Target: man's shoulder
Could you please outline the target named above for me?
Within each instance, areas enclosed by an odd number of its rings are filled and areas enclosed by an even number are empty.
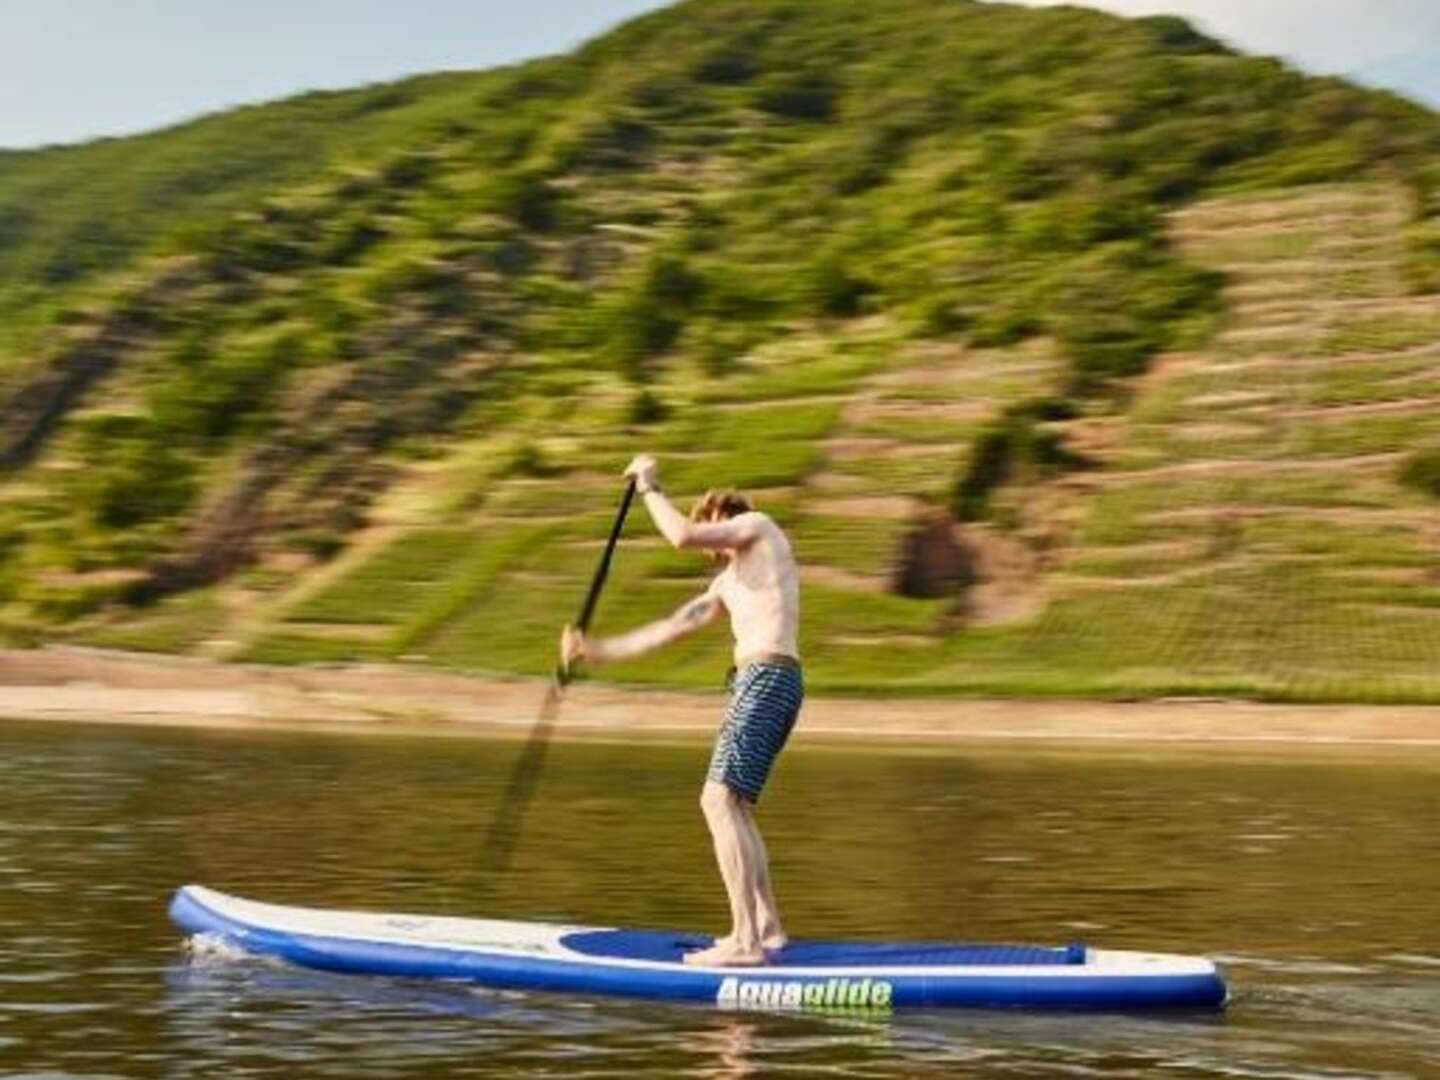
[[[753,509],[736,516],[733,521],[743,523],[751,527],[761,529],[772,529],[779,530],[779,526],[769,515],[762,511]]]
[[[777,557],[790,554],[790,542],[784,530],[773,518],[761,511],[753,510],[736,517],[733,521],[740,522],[746,534],[746,550],[762,549],[768,552],[773,552]]]

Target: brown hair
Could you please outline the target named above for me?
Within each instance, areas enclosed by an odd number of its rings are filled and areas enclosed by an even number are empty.
[[[732,489],[709,489],[693,506],[690,513],[690,519],[695,522],[709,522],[729,519],[754,510],[753,506],[748,498]]]

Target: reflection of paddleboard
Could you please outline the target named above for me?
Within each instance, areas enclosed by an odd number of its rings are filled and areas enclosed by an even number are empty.
[[[752,968],[698,968],[682,963],[683,953],[707,945],[710,939],[691,935],[502,921],[316,910],[255,903],[192,884],[177,891],[170,908],[171,918],[188,933],[217,935],[247,951],[331,971],[466,980],[495,987],[696,1000],[743,1008],[819,1010],[888,1008],[898,1006],[1011,1006],[1095,1008],[1219,1007],[1226,998],[1225,984],[1211,961],[1191,957],[1091,949],[1078,945],[1056,948],[1022,946],[795,942],[776,955],[770,965]]]

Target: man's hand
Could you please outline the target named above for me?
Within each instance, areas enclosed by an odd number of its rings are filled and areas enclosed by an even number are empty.
[[[588,643],[585,633],[571,624],[567,624],[562,631],[560,642],[560,655],[562,667],[567,670],[576,662],[587,658],[588,652]]]
[[[624,472],[624,476],[633,478],[642,492],[659,486],[658,469],[658,463],[655,457],[649,454],[641,454],[633,459]]]

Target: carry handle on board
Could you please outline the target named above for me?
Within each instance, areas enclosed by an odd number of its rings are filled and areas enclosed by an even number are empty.
[[[637,480],[632,477],[628,482],[599,563],[595,571],[586,597],[575,625],[582,633],[588,630],[601,592],[607,577],[612,558],[628,512],[637,490]],[[573,678],[569,667],[563,660],[556,667],[555,682],[563,687]]]
[[[565,687],[573,677],[571,671],[562,659],[558,664],[535,724],[511,771],[488,834],[482,860],[490,882],[496,880],[508,867],[526,807],[545,758],[550,733],[553,728]],[[583,631],[587,629],[596,608],[625,519],[636,492],[636,479],[630,478],[576,624]]]

